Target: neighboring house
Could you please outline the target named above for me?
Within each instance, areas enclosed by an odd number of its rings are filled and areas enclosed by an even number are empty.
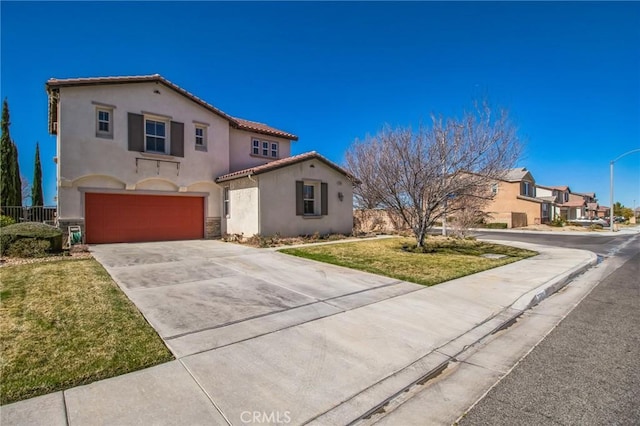
[[[537,185],[538,194],[551,195],[554,201],[552,219],[558,216],[565,220],[572,220],[587,216],[596,217],[598,209],[597,201],[594,193],[573,193],[568,186],[551,186]]]
[[[568,201],[562,203],[560,206],[561,217],[564,219],[569,221],[583,217],[586,217],[587,203],[582,196],[577,194],[569,193],[569,197]]]
[[[314,152],[290,158],[291,142],[299,139],[295,135],[264,124],[232,117],[157,74],[146,76],[64,79],[50,79],[46,84],[49,101],[49,132],[57,136],[57,182],[58,224],[64,232],[71,225],[80,225],[87,243],[123,242],[210,238],[231,232],[248,236],[259,233],[265,235],[278,233],[284,236],[314,233],[350,232],[352,225],[352,183],[355,179],[340,167]]]
[[[610,207],[606,206],[599,205],[596,214],[598,218],[602,218],[609,217],[609,208]]]
[[[551,212],[553,201],[546,197],[541,198],[537,197],[535,180],[530,172],[525,168],[515,168],[508,171],[503,179],[492,184],[493,199],[483,210],[488,216],[487,222],[507,223],[508,228],[521,227],[536,224],[545,223],[552,219]]]

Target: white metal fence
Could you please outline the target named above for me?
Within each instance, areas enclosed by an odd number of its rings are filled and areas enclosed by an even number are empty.
[[[57,208],[54,206],[28,206],[24,207],[20,206],[2,206],[0,209],[1,214],[12,218],[16,223],[23,222],[42,222],[51,225],[55,225]]]

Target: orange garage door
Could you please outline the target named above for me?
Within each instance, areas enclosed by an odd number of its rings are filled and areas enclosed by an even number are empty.
[[[108,194],[98,193],[85,193],[85,223],[87,243],[143,242],[191,239],[199,239],[204,237],[204,197]]]

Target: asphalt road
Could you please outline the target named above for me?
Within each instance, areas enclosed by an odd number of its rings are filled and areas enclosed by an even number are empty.
[[[632,238],[634,235],[625,234],[621,234],[613,236],[593,235],[568,235],[560,233],[557,235],[545,234],[494,232],[483,232],[479,231],[472,234],[478,238],[509,241],[519,241],[544,245],[567,248],[572,248],[588,250],[605,257],[609,256],[616,251],[620,244]]]
[[[597,286],[576,308],[460,421],[459,425],[610,425],[640,425],[640,293],[640,237],[636,237],[609,261],[621,264]],[[606,245],[605,240],[597,240]]]

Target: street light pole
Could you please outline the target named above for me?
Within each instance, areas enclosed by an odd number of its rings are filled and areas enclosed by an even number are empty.
[[[621,158],[636,152],[640,152],[640,147],[639,149],[635,149],[627,152],[619,156],[615,159],[610,162],[610,212],[609,216],[610,222],[610,229],[613,233],[614,229],[614,204],[613,206],[614,200],[614,186],[613,182],[614,178],[614,163]]]
[[[614,177],[614,161],[616,160],[614,160],[610,162],[610,212],[609,216],[610,224],[610,231],[614,233],[614,218],[613,213],[614,209],[613,205],[614,201],[614,185],[613,181]]]

